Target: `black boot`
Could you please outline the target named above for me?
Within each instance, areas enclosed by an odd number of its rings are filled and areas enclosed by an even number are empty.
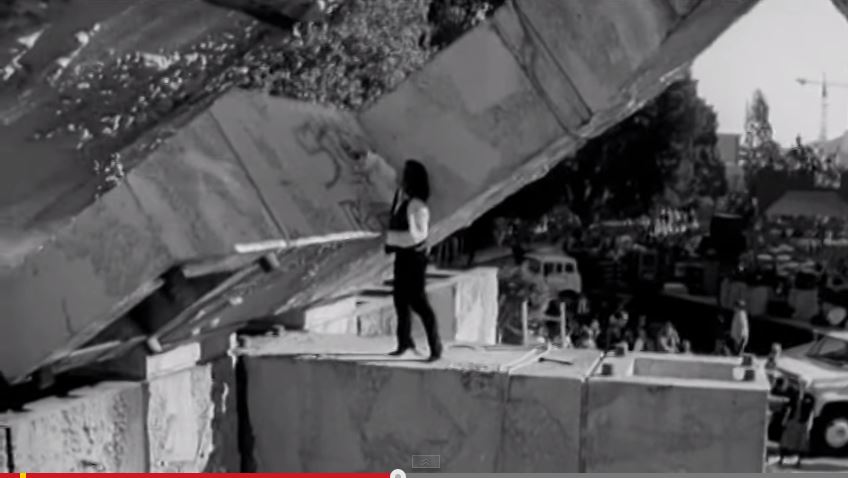
[[[442,344],[438,343],[433,346],[431,346],[430,355],[427,361],[432,362],[436,361],[440,359],[442,355]]]
[[[411,351],[415,352],[415,345],[408,345],[406,346],[400,346],[395,350],[393,351],[388,354],[390,356],[400,356],[411,350]]]

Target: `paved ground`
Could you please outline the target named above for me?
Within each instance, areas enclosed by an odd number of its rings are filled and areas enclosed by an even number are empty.
[[[820,458],[803,460],[801,468],[795,468],[795,458],[788,458],[783,466],[777,465],[777,457],[770,457],[767,467],[767,472],[807,472],[811,471],[830,472],[848,472],[848,459]]]
[[[848,471],[848,458],[830,458],[826,457],[806,459],[802,461],[801,467],[796,467],[796,459],[793,457],[787,457],[783,466],[778,464],[777,450],[775,443],[769,443],[769,455],[767,459],[767,472],[803,472],[808,471],[831,472],[839,472]]]

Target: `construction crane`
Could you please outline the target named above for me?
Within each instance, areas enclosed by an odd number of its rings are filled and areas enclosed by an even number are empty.
[[[828,107],[828,88],[843,88],[848,89],[848,83],[840,83],[828,82],[825,74],[823,74],[821,81],[798,78],[797,81],[801,86],[821,86],[821,123],[820,127],[819,140],[823,142],[828,140],[827,133]]]

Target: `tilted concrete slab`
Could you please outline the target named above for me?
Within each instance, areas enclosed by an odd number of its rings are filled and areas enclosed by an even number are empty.
[[[13,75],[0,83],[0,154],[4,159],[0,172],[3,182],[0,194],[0,238],[22,248],[21,256],[42,242],[53,230],[91,204],[100,183],[94,162],[106,165],[111,155],[132,144],[157,122],[172,120],[178,105],[215,93],[222,64],[228,63],[256,41],[256,22],[246,16],[195,0],[176,3],[166,0],[118,0],[94,4],[81,0],[49,3],[40,22],[0,33],[0,79]],[[162,80],[173,80],[169,89],[156,85]],[[151,141],[142,139],[142,155]],[[18,254],[7,258],[10,263],[18,260]]]
[[[20,379],[50,357],[59,357],[90,340],[123,308],[122,303],[133,296],[134,291],[166,270],[173,261],[161,237],[156,234],[147,214],[142,210],[128,185],[124,184],[83,212],[48,245],[29,257],[22,266],[11,270],[0,270],[0,303],[4,309],[3,332],[0,336],[0,370],[11,379]]]
[[[160,240],[151,240],[157,251],[164,249],[170,264],[227,249],[228,242],[256,238],[268,233],[323,233],[345,227],[375,230],[387,187],[385,183],[363,185],[362,167],[351,163],[343,148],[344,142],[364,142],[386,157],[390,169],[398,170],[408,156],[421,158],[429,165],[433,179],[434,242],[447,236],[544,173],[583,144],[638,109],[683,73],[685,66],[736,19],[754,5],[756,0],[703,0],[694,4],[645,0],[624,6],[620,1],[567,2],[514,2],[437,56],[419,72],[358,116],[360,126],[347,116],[250,93],[231,92],[210,109],[235,155],[243,160],[238,173],[229,152],[209,158],[208,146],[185,147],[192,133],[186,132],[171,149],[130,175],[129,186]],[[381,276],[389,262],[376,241],[330,249],[314,267],[296,264],[251,285],[244,305],[214,317],[220,324],[268,315],[350,291]],[[30,338],[65,322],[61,307],[50,310],[10,295],[15,313],[9,316],[22,339],[9,341],[5,354],[24,358],[10,362],[0,361],[1,371],[15,381],[42,363],[47,355],[40,351],[18,353],[17,349],[31,347]],[[98,330],[113,319],[114,303],[96,302],[85,314],[72,311],[74,321],[85,322],[71,334],[57,332],[44,341],[44,350],[66,349],[80,330]],[[40,267],[43,283],[66,288],[68,278],[60,267]],[[125,277],[135,276],[139,287],[157,274],[143,267],[132,270],[129,263]],[[21,290],[28,274],[24,268],[11,272],[7,289]],[[184,191],[165,183],[168,171],[190,184]],[[347,186],[332,189],[339,167],[349,172]],[[90,242],[90,248],[109,250],[110,237]],[[108,281],[100,275],[75,282],[82,286]],[[239,119],[221,125],[222,111]],[[255,212],[247,217],[237,212],[249,206]],[[105,195],[103,202],[117,201],[120,195]],[[141,158],[144,148],[135,148],[133,155]],[[255,209],[259,199],[265,210]]]
[[[615,13],[609,16],[628,35],[664,39],[638,66],[612,73],[606,81],[619,86],[616,94],[602,107],[591,110],[583,97],[589,93],[578,90],[572,77],[582,71],[566,71],[544,60],[560,30],[543,30],[512,7],[456,42],[398,88],[359,116],[364,128],[390,163],[399,168],[406,157],[419,157],[431,166],[435,193],[432,201],[436,222],[431,234],[435,242],[464,226],[530,182],[543,176],[554,164],[572,154],[587,140],[617,123],[663,91],[667,85],[682,76],[695,55],[707,47],[723,30],[757,3],[753,1],[726,2],[721,0],[702,0],[676,22],[665,22],[668,11],[657,7],[631,21]],[[319,270],[311,284],[294,295],[276,288],[277,297],[290,296],[284,303],[292,307],[349,290],[386,272],[389,260],[375,249],[364,255],[362,249],[352,249],[348,261],[339,258],[330,269]],[[594,29],[584,30],[594,41],[596,55],[625,55],[615,51],[622,44],[604,40],[609,25],[603,22]],[[613,11],[621,2],[612,0],[596,2]],[[550,85],[566,85],[569,92],[560,97]],[[561,7],[581,10],[580,2],[558,2]],[[657,36],[656,25],[664,25],[669,29]],[[573,110],[575,115],[566,120],[564,112]],[[516,33],[516,25],[522,25],[522,37]],[[486,98],[499,98],[498,103],[487,103]],[[495,73],[502,75],[497,81],[491,80]],[[525,38],[519,48],[516,38]],[[525,125],[537,125],[532,131]],[[647,39],[637,44],[651,44]],[[523,80],[517,70],[525,72]]]
[[[439,455],[441,472],[489,472],[519,470],[524,472],[578,470],[582,384],[600,357],[600,352],[571,350],[552,353],[549,357],[572,364],[533,364],[539,353],[516,347],[494,348],[447,347],[442,361],[430,364],[414,358],[393,358],[382,355],[394,345],[392,339],[356,339],[347,337],[294,334],[275,339],[257,340],[244,353],[250,429],[253,443],[252,458],[258,471],[371,471],[410,467],[412,455]]]
[[[154,279],[174,264],[192,259],[233,255],[235,245],[329,233],[381,229],[379,216],[389,209],[392,182],[391,169],[376,163],[357,162],[343,157],[345,147],[361,147],[356,123],[344,114],[323,108],[257,93],[233,91],[189,123],[129,174],[126,182],[106,194],[77,218],[75,223],[60,230],[49,246],[34,254],[19,268],[0,271],[3,288],[0,299],[13,317],[39,317],[39,320],[22,320],[9,324],[16,333],[8,335],[0,353],[0,366],[6,375],[18,380],[48,358],[55,358],[90,339],[117,317],[111,310],[143,283]],[[40,337],[33,345],[30,333]]]
[[[603,363],[614,366],[613,376],[600,376],[599,371],[590,379],[585,410],[587,414],[583,451],[586,472],[632,472],[655,473],[688,472],[711,473],[759,473],[763,471],[766,449],[766,431],[769,384],[763,369],[755,369],[754,381],[743,381],[739,358],[710,357],[639,353],[620,358],[606,358]]]

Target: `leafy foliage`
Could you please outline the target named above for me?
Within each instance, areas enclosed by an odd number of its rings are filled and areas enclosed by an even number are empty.
[[[807,172],[812,172],[819,171],[823,166],[821,158],[812,147],[803,143],[802,138],[798,136],[795,144],[786,154],[785,161],[790,168]]]
[[[563,161],[545,178],[520,192],[500,208],[499,213],[510,215],[542,215],[555,204],[563,202],[586,223],[605,218],[638,216],[647,211],[671,190],[677,202],[687,202],[700,195],[717,196],[726,192],[724,169],[716,154],[717,120],[714,110],[697,96],[696,81],[685,79],[672,85],[662,94],[628,119],[591,141],[572,158]]]
[[[782,169],[786,166],[779,145],[773,138],[773,130],[769,118],[770,110],[767,100],[761,90],[754,91],[752,100],[748,107],[745,128],[745,135],[740,153],[740,157],[747,173],[750,178],[753,172],[761,168],[766,167]]]
[[[275,94],[352,109],[361,108],[395,87],[412,72],[418,69],[440,48],[445,47],[483,18],[504,0],[348,0],[338,5],[327,23],[303,23],[295,26],[292,32],[271,39],[247,55],[246,62],[248,71],[242,83],[244,87],[261,88]]]
[[[505,0],[432,0],[428,12],[427,18],[431,28],[430,44],[437,49],[445,47],[457,39],[464,33],[481,22],[496,9],[503,4]]]

